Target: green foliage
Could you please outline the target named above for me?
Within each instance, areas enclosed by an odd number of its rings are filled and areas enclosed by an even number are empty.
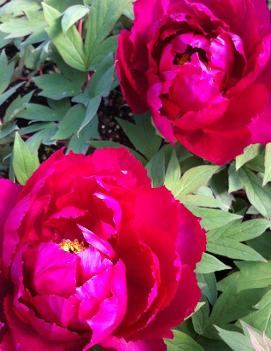
[[[30,148],[21,138],[17,133],[15,137],[13,155],[13,167],[15,175],[19,183],[23,185],[36,169],[39,165],[39,161],[38,157],[37,152],[33,152]]]
[[[271,162],[271,144],[264,146],[258,144],[250,146],[229,165],[218,167],[192,155],[180,145],[168,145],[157,133],[152,123],[150,114],[137,115],[127,112],[128,120],[120,113],[128,108],[121,99],[115,72],[115,52],[119,30],[133,20],[132,0],[12,0],[7,2],[0,2],[0,103],[1,113],[0,136],[0,175],[24,184],[39,165],[39,156],[42,161],[48,157],[47,153],[65,146],[66,152],[89,153],[96,148],[125,146],[145,165],[155,187],[164,185],[193,213],[200,218],[201,225],[207,232],[207,249],[196,269],[199,286],[202,292],[202,299],[194,313],[174,333],[174,339],[165,341],[169,351],[212,351],[269,350],[271,334]],[[121,135],[120,139],[100,134],[102,124],[112,124]],[[105,105],[108,101],[113,110],[106,111]]]

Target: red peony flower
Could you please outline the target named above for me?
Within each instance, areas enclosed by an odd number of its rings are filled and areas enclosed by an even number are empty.
[[[205,234],[196,218],[177,201],[166,188],[151,188],[151,183],[143,166],[124,149],[103,149],[89,156],[70,154],[66,156],[61,152],[56,153],[40,166],[25,186],[21,187],[6,180],[0,179],[0,242],[2,273],[4,281],[0,306],[3,313],[0,317],[3,322],[0,339],[0,349],[7,351],[49,351],[70,351],[89,350],[96,344],[108,350],[153,351],[165,350],[163,337],[171,337],[171,328],[179,323],[193,311],[200,297],[200,291],[197,285],[194,269],[205,248]]]
[[[178,141],[195,154],[217,164],[225,164],[243,151],[244,147],[254,143],[265,143],[271,141],[271,61],[270,57],[271,35],[270,14],[265,0],[137,0],[134,7],[135,13],[135,21],[131,32],[124,30],[119,37],[117,56],[117,72],[123,93],[134,112],[141,113],[148,109],[151,111],[154,123],[161,134],[170,142]]]

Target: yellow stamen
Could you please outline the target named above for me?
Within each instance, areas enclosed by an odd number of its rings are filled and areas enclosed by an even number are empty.
[[[178,65],[182,65],[189,61],[190,57],[191,56],[187,53],[182,53],[184,54],[180,54],[178,58],[177,56],[177,63]]]
[[[82,241],[81,243],[76,239],[72,241],[68,239],[63,239],[61,243],[59,245],[64,251],[77,254],[78,253],[79,253],[86,249],[85,248],[84,244]]]

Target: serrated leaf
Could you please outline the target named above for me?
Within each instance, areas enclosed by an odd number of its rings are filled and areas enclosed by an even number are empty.
[[[84,17],[88,12],[89,14],[89,9],[87,6],[81,5],[73,5],[65,10],[61,21],[62,28],[64,32],[65,32],[79,20]]]
[[[131,4],[131,0],[120,0],[116,1],[108,0],[93,0],[91,3],[91,9],[89,17],[87,32],[85,43],[85,51],[87,55],[87,61],[89,66],[91,62],[93,52],[95,52],[95,48],[106,38],[121,15]]]
[[[214,272],[219,271],[230,269],[231,267],[226,265],[215,257],[207,253],[204,253],[201,260],[198,264],[196,270],[197,273],[200,273],[205,274]]]
[[[13,153],[13,168],[17,179],[20,184],[25,184],[28,179],[39,166],[39,161],[37,151],[30,150],[28,146],[23,141],[18,133],[16,133],[15,137]]]
[[[174,330],[173,333],[174,337],[173,340],[166,339],[165,341],[167,346],[167,350],[170,351],[204,351],[204,349],[194,340],[188,335],[180,331]]]
[[[269,182],[271,181],[271,143],[269,143],[266,145],[265,152],[265,169],[263,182],[263,186],[264,186]]]
[[[244,153],[236,158],[236,170],[238,170],[244,165],[248,162],[255,158],[260,152],[261,146],[260,144],[254,144],[249,146],[245,149]]]
[[[262,186],[262,181],[258,176],[248,169],[242,168],[239,173],[240,173],[240,179],[242,184],[245,189],[248,198],[251,204],[265,217],[271,219],[271,185],[266,185],[264,189]]]
[[[253,350],[250,345],[249,340],[242,334],[234,331],[230,331],[222,329],[217,327],[216,329],[218,330],[219,335],[226,344],[230,346],[233,351],[253,351]]]
[[[149,159],[158,151],[161,144],[162,139],[157,135],[151,121],[151,117],[147,114],[145,115],[137,116],[135,119],[135,124],[129,122],[123,119],[117,118],[117,120],[123,130],[133,145],[136,149]]]
[[[62,31],[61,24],[61,13],[57,10],[47,4],[43,3],[43,10],[46,22],[47,22],[48,26],[46,30],[48,34],[51,39],[65,62],[72,67],[80,71],[84,72],[88,70],[85,53],[84,51],[82,38],[77,30],[74,26],[70,28],[65,32]]]
[[[213,166],[205,165],[203,166],[198,166],[190,169],[186,172],[185,173],[181,179],[178,185],[178,190],[176,194],[176,197],[186,195],[193,192],[202,186],[206,185],[214,174],[221,168],[217,166]]]

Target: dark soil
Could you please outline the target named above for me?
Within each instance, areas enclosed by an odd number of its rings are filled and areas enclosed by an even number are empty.
[[[122,130],[117,122],[116,117],[127,120],[133,122],[133,115],[130,109],[123,99],[119,90],[117,89],[112,91],[109,97],[103,99],[102,103],[98,112],[99,122],[99,132],[103,140],[107,140],[117,142],[127,146],[132,147],[131,143]]]

